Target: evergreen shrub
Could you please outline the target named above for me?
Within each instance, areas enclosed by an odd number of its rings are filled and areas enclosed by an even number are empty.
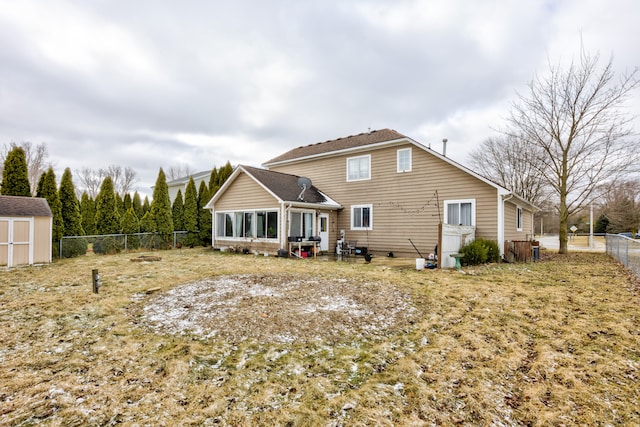
[[[465,255],[461,260],[462,264],[467,265],[477,265],[489,262],[500,262],[500,253],[499,248],[496,242],[486,239],[478,238],[461,248],[459,252]]]

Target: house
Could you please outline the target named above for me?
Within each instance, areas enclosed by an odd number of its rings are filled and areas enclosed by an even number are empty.
[[[42,198],[11,196],[0,196],[0,266],[7,266],[30,265],[36,263],[50,263],[52,259],[52,213],[46,200]]]
[[[193,178],[197,191],[202,181],[203,182],[208,185],[212,170],[202,171],[189,175],[172,180],[168,181],[167,183],[169,198],[172,204],[174,202],[178,192],[180,189],[183,199],[184,199],[186,188],[189,182],[190,178]],[[151,188],[153,189],[153,185]]]
[[[271,251],[290,248],[289,237],[302,237],[305,241],[314,236],[321,236],[321,250],[333,251],[338,241],[345,240],[374,254],[382,255],[392,253],[399,256],[415,256],[418,250],[423,255],[434,252],[442,237],[442,224],[471,227],[475,236],[496,241],[503,253],[505,240],[528,240],[532,235],[535,206],[510,191],[412,139],[393,130],[384,129],[295,148],[264,163],[262,169],[245,166],[238,166],[231,177],[205,207],[213,211],[213,246],[240,246],[259,251]],[[264,232],[273,225],[273,233]]]

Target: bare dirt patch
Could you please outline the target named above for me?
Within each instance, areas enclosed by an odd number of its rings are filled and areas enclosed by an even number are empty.
[[[374,336],[405,328],[414,323],[418,317],[418,311],[411,303],[409,296],[390,283],[379,281],[366,281],[358,282],[353,279],[337,278],[327,279],[279,274],[266,275],[226,275],[182,285],[154,297],[144,306],[142,317],[147,325],[153,329],[170,334],[191,335],[201,338],[225,338],[235,342],[254,339],[260,342],[289,343],[300,341],[329,340],[333,341],[365,335]]]

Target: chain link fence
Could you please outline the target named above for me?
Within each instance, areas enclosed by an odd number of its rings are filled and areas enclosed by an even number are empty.
[[[606,234],[606,252],[628,268],[637,276],[640,277],[640,240],[636,240],[626,236],[617,234]]]
[[[75,236],[64,236],[59,243],[59,250],[58,254],[60,258],[77,256],[85,253],[89,251],[100,254],[113,254],[121,252],[127,253],[132,251],[177,248],[182,247],[183,243],[188,235],[188,231],[174,231],[171,236],[163,236],[158,233],[109,234],[105,235]]]

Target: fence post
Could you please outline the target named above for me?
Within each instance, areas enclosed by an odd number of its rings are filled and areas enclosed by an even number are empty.
[[[97,294],[99,292],[99,288],[101,285],[99,273],[97,269],[93,269],[92,272],[92,285],[93,293]]]

